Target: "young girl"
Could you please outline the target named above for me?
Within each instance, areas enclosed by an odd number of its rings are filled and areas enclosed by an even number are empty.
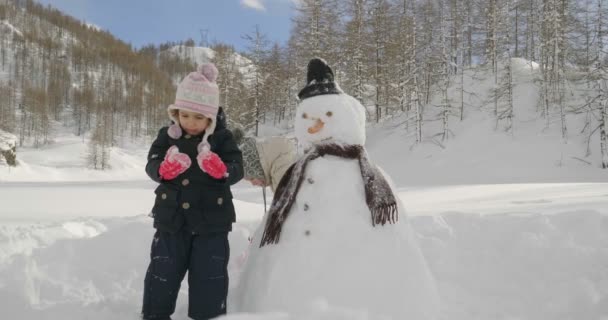
[[[214,64],[203,64],[197,71],[191,73],[178,85],[175,102],[168,107],[168,114],[175,124],[161,129],[149,152],[146,173],[155,181],[161,183],[155,190],[156,197],[152,213],[156,230],[151,247],[151,259],[145,278],[142,314],[144,319],[168,319],[175,310],[177,296],[184,276],[188,271],[189,297],[188,316],[194,319],[208,319],[225,313],[228,284],[227,266],[229,257],[228,233],[236,217],[230,187],[243,177],[242,155],[226,125],[225,116],[218,106],[219,92],[215,81],[218,73]]]

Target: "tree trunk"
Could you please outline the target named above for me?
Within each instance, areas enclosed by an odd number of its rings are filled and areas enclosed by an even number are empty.
[[[608,169],[608,139],[606,131],[606,127],[608,120],[608,111],[607,104],[605,100],[600,100],[601,107],[600,108],[601,115],[600,118],[600,140],[602,160],[602,168]]]

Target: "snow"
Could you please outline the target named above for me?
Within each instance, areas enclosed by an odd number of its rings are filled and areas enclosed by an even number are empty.
[[[447,142],[429,138],[440,131],[440,121],[432,121],[433,107],[426,107],[425,143],[414,146],[413,130],[405,131],[404,118],[398,116],[378,125],[368,124],[366,146],[371,161],[381,166],[395,182],[396,192],[407,212],[410,229],[434,279],[441,303],[439,319],[459,320],[512,319],[608,319],[608,170],[599,169],[600,157],[597,151],[586,157],[585,137],[581,135],[582,121],[574,116],[569,119],[570,134],[567,145],[562,142],[558,126],[546,128],[535,107],[538,91],[531,83],[538,66],[514,59],[514,72],[517,79],[514,134],[495,130],[495,122],[489,112],[475,113],[467,106],[463,123],[451,118],[450,127],[454,134]],[[19,167],[13,168],[0,167],[0,308],[7,319],[139,319],[143,282],[153,233],[152,220],[147,216],[153,203],[154,184],[144,174],[144,164],[150,141],[121,142],[111,149],[111,170],[97,171],[86,168],[87,139],[60,133],[52,144],[38,149],[28,146],[18,148]],[[229,314],[223,320],[383,319],[378,313],[333,303],[327,299],[315,299],[302,304],[297,312],[268,311],[256,313],[233,313],[247,261],[248,240],[258,230],[264,214],[261,190],[241,181],[233,189],[238,220],[229,239],[231,244]],[[476,96],[467,97],[467,103],[484,102],[484,111],[491,104],[486,92],[493,81],[482,74],[466,74],[467,88],[475,87]],[[187,285],[183,282],[174,319],[187,319]],[[283,131],[264,125],[260,131],[265,134],[277,134]],[[595,137],[591,141],[592,150],[598,149],[599,141]],[[346,249],[359,243],[355,241],[343,243]]]
[[[82,137],[64,135],[55,139],[52,144],[38,148],[26,146],[18,149],[17,157],[19,161],[19,166],[15,168],[0,168],[0,181],[6,180],[15,181],[96,181],[135,180],[148,180],[142,168],[145,164],[148,146],[146,142],[141,142],[141,145],[129,150],[129,147],[138,145],[137,141],[121,147],[111,148],[110,155],[110,171],[88,170],[86,158],[89,148],[88,142]]]
[[[22,32],[7,21],[6,20],[2,20],[1,22],[0,20],[0,25],[4,26],[10,31],[22,37],[23,37],[23,33]]]
[[[465,118],[461,123],[459,113],[453,110],[449,125],[452,134],[444,142],[437,134],[442,132],[442,122],[438,116],[437,99],[425,106],[423,132],[424,142],[416,146],[414,124],[406,125],[406,115],[396,116],[379,125],[369,124],[366,146],[372,159],[386,170],[391,177],[408,185],[420,185],[520,183],[601,182],[608,182],[608,170],[601,170],[601,158],[597,133],[589,142],[590,154],[587,153],[587,136],[583,133],[585,125],[585,115],[568,115],[569,136],[565,144],[561,136],[558,112],[550,115],[551,126],[546,127],[546,119],[541,118],[537,109],[540,91],[535,81],[539,71],[539,65],[516,57],[512,61],[514,84],[514,111],[513,132],[506,133],[502,122],[497,128],[493,110],[494,106],[491,90],[494,86],[492,74],[483,70],[465,70]],[[460,79],[458,75],[448,91],[453,107],[460,107]],[[580,94],[585,91],[576,84],[572,84],[571,93],[577,100],[570,101],[571,105],[582,104]]]
[[[202,65],[202,64],[211,62],[215,55],[215,53],[212,49],[204,47],[194,47],[179,45],[180,46],[175,46],[169,49],[169,51],[181,57],[189,59],[198,65]]]
[[[564,319],[568,318],[599,319],[608,315],[608,233],[608,184],[587,183],[586,184],[513,185],[400,188],[399,194],[407,208],[411,226],[437,283],[443,304],[441,313],[449,319]],[[61,215],[68,206],[51,206],[45,198],[35,201],[46,216],[54,219],[27,217],[5,220],[4,202],[9,198],[30,199],[30,190],[25,187],[7,197],[5,191],[13,189],[12,183],[3,182],[0,197],[3,206],[0,238],[0,308],[15,319],[138,319],[143,282],[153,231],[150,218],[139,213],[151,205],[153,186],[139,185],[140,191],[149,195],[140,201],[140,211],[122,206],[135,195],[137,188],[119,193],[110,201],[101,201],[112,188],[98,189],[79,216],[68,218]],[[247,237],[253,233],[263,215],[259,190],[244,184],[238,184],[235,193],[239,221],[230,235],[232,257],[229,268],[232,294],[243,268],[241,256],[248,244]],[[379,319],[364,311],[347,309],[317,301],[299,315],[276,312],[257,314],[232,314],[222,319]],[[186,319],[187,283],[183,283],[175,319]],[[547,201],[531,201],[535,199],[556,200],[561,196],[548,197],[547,190],[556,190],[569,195],[570,206]],[[104,202],[108,202],[105,216],[89,217],[88,212]],[[83,185],[66,189],[66,194],[89,186]],[[478,195],[456,201],[457,195]],[[590,194],[597,194],[595,202],[587,203]],[[523,190],[518,196],[512,193],[517,189]],[[7,206],[14,211],[16,203]],[[449,203],[442,207],[444,197]],[[427,200],[415,201],[422,196]]]
[[[399,194],[400,198],[404,200],[408,207],[413,206],[416,210],[410,211],[410,215],[430,215],[436,212],[444,212],[455,211],[479,213],[486,215],[515,214],[519,213],[534,212],[542,214],[550,214],[558,212],[571,210],[575,211],[581,208],[593,211],[607,211],[606,203],[608,195],[607,183],[547,183],[535,184],[529,183],[527,184],[459,185],[452,186],[403,188]],[[442,194],[441,201],[437,201],[437,192]]]
[[[0,129],[0,151],[5,151],[10,150],[14,147],[16,146],[17,141],[17,137],[14,135]]]
[[[98,31],[102,31],[102,28],[97,25],[93,23],[87,22],[85,22],[85,24],[88,28]]]
[[[193,47],[181,45],[172,47],[168,51],[180,57],[188,59],[192,61],[197,65],[211,62],[215,56],[215,52],[212,48],[193,46]],[[251,61],[238,53],[234,53],[233,56],[236,65],[241,73],[247,78],[251,77],[251,74],[255,67],[253,66]]]

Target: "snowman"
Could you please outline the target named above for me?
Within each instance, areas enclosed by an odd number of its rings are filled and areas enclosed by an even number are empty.
[[[403,206],[389,180],[381,170],[369,161],[365,148],[365,110],[357,100],[343,92],[335,81],[330,67],[322,59],[313,59],[308,64],[307,85],[299,93],[300,102],[296,111],[295,134],[305,152],[284,175],[275,193],[272,205],[254,236],[235,299],[236,312],[284,312],[294,315],[306,315],[319,306],[368,315],[373,319],[436,319],[438,300],[434,282],[408,223]]]

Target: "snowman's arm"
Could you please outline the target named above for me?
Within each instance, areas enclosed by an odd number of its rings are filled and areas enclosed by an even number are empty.
[[[296,151],[293,145],[288,138],[280,136],[282,137],[273,137],[263,140],[257,141],[258,152],[264,173],[266,181],[274,192],[284,174],[295,161]]]

